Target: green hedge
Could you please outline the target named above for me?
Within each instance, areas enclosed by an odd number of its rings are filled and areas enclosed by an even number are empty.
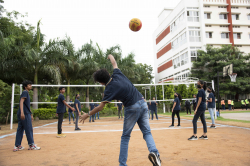
[[[33,110],[33,116],[34,118],[37,117],[42,120],[53,119],[57,119],[56,113],[56,109],[46,108],[38,108],[40,109]],[[67,115],[66,116],[67,118]]]

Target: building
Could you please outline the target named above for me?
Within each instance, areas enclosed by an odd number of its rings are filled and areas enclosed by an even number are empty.
[[[204,50],[207,44],[212,45],[215,47],[219,47],[222,45],[229,44],[238,47],[242,52],[249,53],[250,51],[250,0],[182,0],[174,9],[170,8],[165,8],[158,17],[159,21],[159,25],[153,34],[155,58],[155,82],[158,83],[174,80],[182,80],[189,76],[192,63],[192,61],[195,61],[197,57],[197,50],[200,49]]]

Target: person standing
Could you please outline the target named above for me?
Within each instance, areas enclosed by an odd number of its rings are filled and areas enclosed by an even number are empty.
[[[181,109],[180,104],[180,103],[182,99],[181,95],[179,93],[175,93],[174,96],[175,98],[173,103],[172,114],[172,124],[168,127],[174,127],[174,122],[175,114],[176,114],[178,119],[178,123],[177,127],[181,127],[180,124],[180,117],[179,113]]]
[[[245,100],[245,104],[246,110],[247,110],[249,106],[249,102],[247,98]]]
[[[93,100],[90,101],[93,102],[89,104],[90,113],[95,107],[95,103],[94,105]],[[92,122],[96,122],[94,120],[94,115],[95,117],[94,113],[89,119],[89,122],[91,122],[91,118],[92,118]]]
[[[118,114],[119,118],[117,119],[120,119],[120,115],[122,119],[123,117],[122,113],[123,105],[122,103],[118,103],[117,106]],[[120,99],[119,102],[121,102]]]
[[[231,99],[228,99],[228,109],[231,110]]]
[[[76,117],[75,126],[75,130],[81,130],[78,126],[78,121],[79,117],[81,114],[81,104],[79,100],[80,99],[80,95],[78,94],[76,94],[74,104],[75,111]]]
[[[234,101],[232,100],[231,102],[232,110],[234,110]]]
[[[191,116],[191,107],[190,109],[191,105],[191,104],[189,100],[186,100],[185,103],[186,110],[187,112],[187,116],[189,111]]]
[[[151,120],[153,120],[154,116],[152,115],[155,113],[156,118],[158,121],[157,108],[158,103],[155,101],[155,97],[152,98],[154,99],[150,102],[151,110],[151,116],[152,116]]]
[[[208,94],[209,92],[208,101],[207,99],[208,104],[207,106],[209,111],[212,122],[212,126],[211,124],[210,128],[216,128],[215,123],[214,117],[215,107],[215,93],[213,89],[211,88],[213,87],[208,87],[207,90]]]
[[[150,98],[149,101],[147,104],[148,108],[148,112],[149,118],[150,120],[151,108],[151,104],[150,106],[151,100]]]
[[[99,112],[95,114],[95,119],[96,121],[96,116],[98,116],[98,120],[100,120],[99,116]],[[100,105],[97,103],[95,103],[95,107],[98,107]],[[96,102],[98,102],[97,100]]]
[[[66,106],[70,108],[73,111],[75,111],[75,109],[66,103],[64,95],[65,91],[65,88],[63,87],[59,87],[59,91],[60,93],[58,97],[58,104],[56,114],[57,112],[58,118],[58,131],[57,138],[67,137],[66,136],[65,134],[62,134],[62,125],[64,114],[66,111]]]
[[[24,150],[24,147],[21,146],[22,141],[24,132],[25,130],[25,135],[26,135],[29,147],[28,150],[38,150],[42,149],[35,144],[34,145],[33,129],[32,125],[33,117],[32,113],[30,109],[30,99],[29,92],[32,88],[32,82],[27,80],[23,82],[22,83],[22,87],[24,91],[22,93],[20,97],[19,106],[19,108],[17,114],[18,122],[18,126],[16,134],[15,145],[13,150],[14,152],[22,150]]]
[[[71,115],[72,113],[73,121],[75,124],[74,116],[74,112],[69,108],[68,108],[69,122],[70,125],[71,123],[71,119],[70,121]],[[74,107],[74,103],[73,105],[72,100],[70,100],[70,104],[68,104],[72,107]],[[72,103],[72,104],[71,105],[71,103]]]
[[[241,101],[241,105],[242,111],[243,109],[246,105],[244,99],[242,99]]]
[[[221,103],[222,109],[225,110],[225,100],[223,99],[222,98]]]
[[[193,108],[194,112],[196,108],[196,102],[197,104],[196,100],[196,95],[194,93],[193,98],[195,98],[193,101],[192,99]]]
[[[127,166],[128,150],[129,141],[131,136],[131,133],[136,123],[137,123],[140,129],[143,134],[144,139],[148,148],[149,153],[148,157],[154,166],[161,166],[160,155],[156,147],[151,131],[148,118],[147,111],[147,105],[142,95],[127,77],[120,71],[114,58],[112,55],[109,55],[108,58],[113,66],[113,73],[112,77],[106,69],[101,69],[95,72],[93,76],[95,81],[100,83],[101,85],[105,85],[104,97],[102,101],[98,107],[94,108],[90,114],[85,114],[81,116],[81,121],[83,121],[93,114],[102,110],[107,103],[115,99],[122,101],[125,108],[124,114],[123,131],[121,138],[120,148],[119,163],[120,166]],[[87,143],[86,146],[90,146]]]
[[[201,120],[201,121],[203,125],[203,129],[204,133],[203,134],[199,139],[203,139],[207,140],[208,138],[206,132],[207,134],[207,128],[205,119],[206,101],[206,96],[205,91],[207,87],[207,85],[205,81],[199,80],[197,83],[198,92],[197,97],[197,104],[196,109],[194,113],[195,114],[193,120],[193,135],[187,140],[198,140],[197,135],[197,121],[200,116]]]

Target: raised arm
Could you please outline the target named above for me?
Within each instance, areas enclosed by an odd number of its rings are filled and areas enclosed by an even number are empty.
[[[113,69],[118,68],[116,61],[113,56],[114,55],[109,54],[111,55],[108,55],[108,59],[109,59],[113,67]]]
[[[75,109],[69,105],[67,104],[65,100],[63,100],[64,105],[65,105],[73,111],[75,111]]]

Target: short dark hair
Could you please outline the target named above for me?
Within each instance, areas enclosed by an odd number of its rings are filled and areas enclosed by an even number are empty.
[[[97,70],[93,75],[95,83],[96,82],[104,83],[107,84],[110,79],[110,75],[108,71],[105,69],[99,69],[101,70]]]
[[[28,86],[26,85],[32,84],[32,82],[28,80],[26,80],[22,82],[23,91],[24,90],[26,89],[24,88]]]
[[[59,91],[60,91],[64,88],[66,87],[59,87]]]

